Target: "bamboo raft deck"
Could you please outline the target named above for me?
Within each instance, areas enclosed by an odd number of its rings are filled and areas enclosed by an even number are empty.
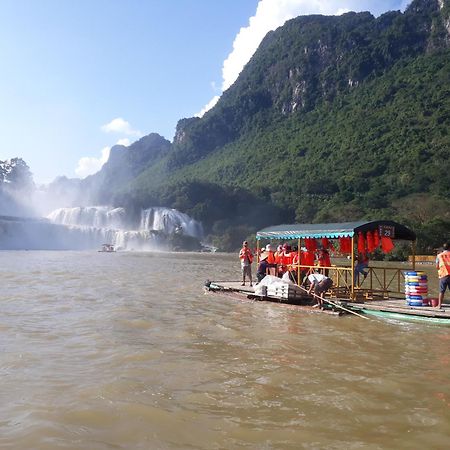
[[[450,325],[450,304],[444,304],[441,309],[425,306],[419,307],[407,306],[405,299],[392,298],[372,297],[365,299],[361,296],[357,301],[352,301],[348,298],[343,297],[335,292],[331,291],[326,294],[325,300],[330,300],[338,305],[358,313],[379,316],[396,319],[416,320],[432,322],[443,324]],[[323,313],[336,316],[347,315],[345,311],[330,305],[326,309],[322,310],[312,307],[316,302],[312,297],[305,292],[301,294],[297,293],[294,298],[259,297],[255,293],[254,287],[247,285],[242,287],[239,281],[211,281],[209,286],[204,287],[209,292],[234,299],[240,301],[265,301],[274,302],[278,304],[311,313]]]
[[[347,313],[341,309],[329,308],[322,310],[312,307],[316,302],[313,298],[305,293],[304,295],[297,295],[295,299],[293,298],[288,299],[272,297],[262,297],[255,295],[254,284],[252,288],[248,284],[245,286],[241,286],[241,282],[235,281],[208,281],[205,285],[205,291],[214,295],[223,296],[239,301],[262,302],[269,302],[276,303],[281,306],[296,310],[300,310],[309,313],[325,314],[333,316],[340,316]]]

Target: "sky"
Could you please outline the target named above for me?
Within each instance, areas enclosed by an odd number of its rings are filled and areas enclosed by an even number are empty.
[[[404,10],[410,0],[78,0],[0,0],[0,161],[20,156],[27,162],[37,183],[48,183],[58,176],[82,178],[99,170],[108,157],[110,147],[116,144],[128,145],[146,134],[156,132],[172,142],[178,120],[201,115],[215,104],[223,91],[231,86],[267,32],[281,26],[286,20],[300,15],[315,14],[335,15],[350,11],[368,11],[377,16],[389,10]]]

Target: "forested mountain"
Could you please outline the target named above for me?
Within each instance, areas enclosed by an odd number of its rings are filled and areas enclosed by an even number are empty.
[[[0,211],[2,215],[28,215],[31,211],[29,203],[29,197],[34,188],[33,178],[30,169],[24,160],[20,158],[13,158],[5,161],[0,161]]]
[[[83,182],[84,190],[100,201],[139,208],[157,205],[174,207],[202,221],[217,245],[225,249],[234,249],[241,239],[263,226],[284,222],[310,222],[355,220],[365,218],[393,218],[409,224],[419,233],[421,251],[437,246],[450,230],[450,183],[448,179],[450,138],[450,0],[414,0],[405,12],[389,12],[377,18],[368,13],[349,13],[334,17],[316,16],[299,17],[267,35],[234,84],[222,96],[217,105],[201,118],[187,118],[179,121],[173,145],[154,133],[127,148],[113,148],[110,159],[100,172]]]

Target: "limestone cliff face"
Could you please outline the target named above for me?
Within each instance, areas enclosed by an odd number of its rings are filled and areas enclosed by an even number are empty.
[[[310,111],[322,103],[333,101],[337,96],[358,88],[363,83],[386,72],[401,60],[411,59],[423,54],[440,51],[450,47],[450,0],[414,0],[404,14],[399,11],[388,12],[377,18],[366,12],[345,14],[341,16],[325,16],[313,15],[292,19],[276,30],[267,34],[260,46],[235,83],[222,96],[217,105],[202,118],[184,119],[179,122],[174,142],[174,151],[169,160],[169,167],[176,168],[192,163],[248,132],[248,130],[266,126],[279,118]]]

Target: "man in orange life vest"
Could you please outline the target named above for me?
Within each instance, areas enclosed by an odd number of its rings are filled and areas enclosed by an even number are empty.
[[[252,286],[252,280],[251,265],[253,261],[253,255],[251,251],[248,246],[248,242],[244,240],[242,249],[240,250],[239,257],[241,261],[242,274],[243,278],[242,282],[242,286],[245,286],[246,277],[248,276],[250,283],[249,285]]]
[[[450,247],[449,243],[443,243],[443,251],[437,255],[436,262],[436,266],[438,270],[439,283],[439,287],[438,308],[441,308],[442,302],[443,304],[444,294],[447,288],[450,290]]]

